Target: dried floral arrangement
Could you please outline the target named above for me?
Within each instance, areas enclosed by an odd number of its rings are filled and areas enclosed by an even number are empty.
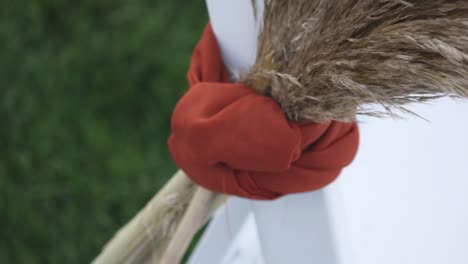
[[[250,71],[240,80],[251,88],[275,100],[290,120],[307,120],[318,122],[334,120],[348,122],[360,114],[381,117],[393,117],[412,112],[404,107],[410,103],[417,103],[448,96],[459,98],[468,98],[468,1],[463,0],[265,0],[262,31],[259,37],[257,59]],[[210,192],[192,183],[183,172],[179,171],[173,178],[128,225],[123,228],[106,247],[93,263],[178,263],[195,233],[209,218],[214,209],[224,201],[225,195]],[[379,104],[383,110],[369,109],[369,104]]]

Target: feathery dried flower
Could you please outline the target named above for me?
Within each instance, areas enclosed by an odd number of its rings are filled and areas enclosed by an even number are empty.
[[[252,68],[244,81],[258,91],[268,95],[276,100],[291,120],[310,120],[321,122],[330,120],[349,121],[353,120],[355,113],[383,117],[396,115],[394,110],[409,112],[403,105],[415,102],[423,102],[446,95],[468,98],[468,2],[463,0],[375,0],[266,0],[263,29],[260,36],[257,62]],[[371,103],[379,104],[385,108],[383,112],[365,109]]]

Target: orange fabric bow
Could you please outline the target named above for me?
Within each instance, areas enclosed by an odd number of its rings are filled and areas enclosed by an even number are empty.
[[[332,182],[339,175],[343,168],[351,163],[357,151],[359,137],[357,123],[330,122],[326,123],[302,122],[292,122],[287,119],[279,106],[273,99],[260,95],[245,85],[237,83],[229,83],[229,74],[222,61],[218,44],[209,24],[194,51],[188,74],[190,88],[177,104],[172,117],[172,133],[169,140],[169,149],[177,165],[196,183],[210,190],[253,199],[274,199],[286,194],[310,191],[321,188]]]

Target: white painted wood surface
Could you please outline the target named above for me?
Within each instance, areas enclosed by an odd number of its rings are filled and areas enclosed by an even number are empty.
[[[272,202],[256,202],[233,197],[228,205],[219,210],[190,261],[191,264],[235,264],[263,263],[258,259],[262,257],[265,264],[288,263],[393,264],[438,263],[468,264],[468,102],[459,102],[443,99],[428,105],[420,105],[410,108],[431,122],[412,117],[405,120],[381,120],[373,118],[361,118],[361,145],[355,162],[345,170],[339,179],[330,186],[320,191],[289,196]],[[227,65],[234,73],[245,71],[254,61],[258,26],[255,22],[249,0],[207,0],[210,17]]]

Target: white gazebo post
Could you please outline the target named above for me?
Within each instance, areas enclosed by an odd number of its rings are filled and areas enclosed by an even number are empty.
[[[335,237],[337,231],[333,225],[329,195],[326,190],[309,193],[293,195],[271,202],[259,202],[236,198],[231,198],[227,206],[220,208],[192,257],[190,263],[196,264],[215,263],[246,263],[261,263],[276,264],[293,263],[298,264],[305,263],[337,264],[339,255],[338,248]],[[262,17],[263,1],[257,1],[257,22],[255,18],[251,0],[206,0],[213,28],[222,51],[223,58],[226,65],[234,75],[244,72],[255,62],[257,38]]]
[[[231,197],[226,206],[219,209],[189,261],[190,264],[308,264],[312,263],[325,264],[412,264],[416,263],[435,264],[443,263],[458,264],[468,264],[468,102],[455,102],[445,98],[430,105],[419,105],[411,108],[430,122],[412,116],[405,120],[383,120],[360,117],[361,143],[358,155],[354,163],[344,171],[338,180],[323,190],[303,194],[291,195],[272,202],[261,202]],[[255,21],[250,0],[206,0],[212,24],[223,54],[224,62],[234,74],[244,71],[254,62],[259,24]],[[257,20],[261,22],[262,0],[257,0],[258,13]]]

